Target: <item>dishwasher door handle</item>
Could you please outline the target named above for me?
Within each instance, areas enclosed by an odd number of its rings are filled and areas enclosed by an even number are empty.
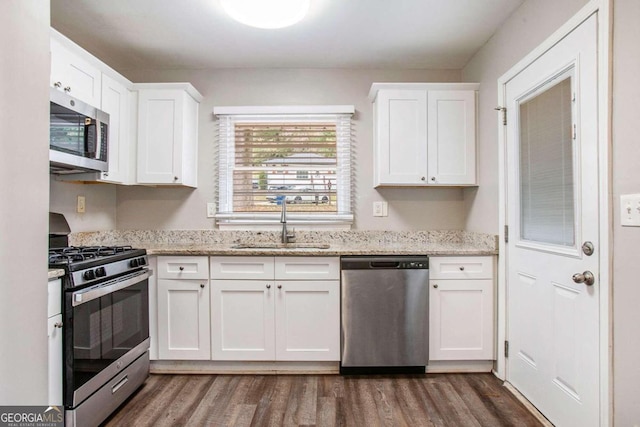
[[[399,262],[387,261],[373,261],[371,262],[370,263],[370,267],[373,268],[397,268],[401,267]]]

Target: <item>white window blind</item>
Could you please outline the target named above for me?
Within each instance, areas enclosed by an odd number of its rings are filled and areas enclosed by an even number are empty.
[[[242,107],[219,107],[213,110],[218,118],[218,161],[219,169],[217,218],[219,222],[252,223],[278,221],[282,202],[286,203],[289,220],[303,222],[352,222],[351,202],[352,146],[351,118],[353,107],[340,107],[338,112],[309,112],[310,107],[300,107],[305,113],[296,113],[297,107],[288,107],[289,111],[282,111],[284,107],[247,107],[248,112],[236,111]],[[329,110],[325,106],[319,110]]]
[[[569,77],[520,104],[519,110],[520,128],[520,179],[521,239],[531,241],[573,247],[576,233],[574,182],[574,156],[572,132],[572,78]]]

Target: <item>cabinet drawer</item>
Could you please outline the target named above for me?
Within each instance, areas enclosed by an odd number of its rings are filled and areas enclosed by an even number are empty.
[[[430,279],[490,279],[494,277],[494,256],[467,256],[463,257],[429,257],[430,263],[429,270]]]
[[[339,280],[340,276],[340,267],[339,258],[335,257],[312,257],[275,257],[275,280]]]
[[[274,276],[274,261],[273,257],[246,256],[225,256],[215,257],[210,257],[211,273],[211,279],[232,279],[243,280],[260,279],[273,280]]]
[[[168,257],[158,257],[157,265],[158,273],[158,278],[163,279],[208,279],[208,257],[188,257],[170,256]]]
[[[62,285],[60,279],[56,279],[48,281],[48,317],[51,317],[61,313],[61,299]]]

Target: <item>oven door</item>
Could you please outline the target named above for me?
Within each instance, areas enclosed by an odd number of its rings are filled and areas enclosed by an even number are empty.
[[[148,279],[150,274],[146,269],[79,290],[67,292],[65,304],[66,314],[65,349],[65,407],[75,407],[127,366],[149,349]]]

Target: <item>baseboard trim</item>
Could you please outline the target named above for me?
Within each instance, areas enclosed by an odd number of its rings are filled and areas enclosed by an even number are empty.
[[[512,385],[508,382],[506,380],[503,384],[506,389],[519,400],[532,415],[545,427],[555,427],[543,414]]]
[[[493,366],[493,361],[430,361],[426,368],[426,373],[488,373],[492,372]]]
[[[339,374],[339,362],[276,362],[260,361],[256,362],[250,361],[174,361],[157,360],[151,361],[150,372],[153,374],[253,374],[266,375],[289,374]]]

